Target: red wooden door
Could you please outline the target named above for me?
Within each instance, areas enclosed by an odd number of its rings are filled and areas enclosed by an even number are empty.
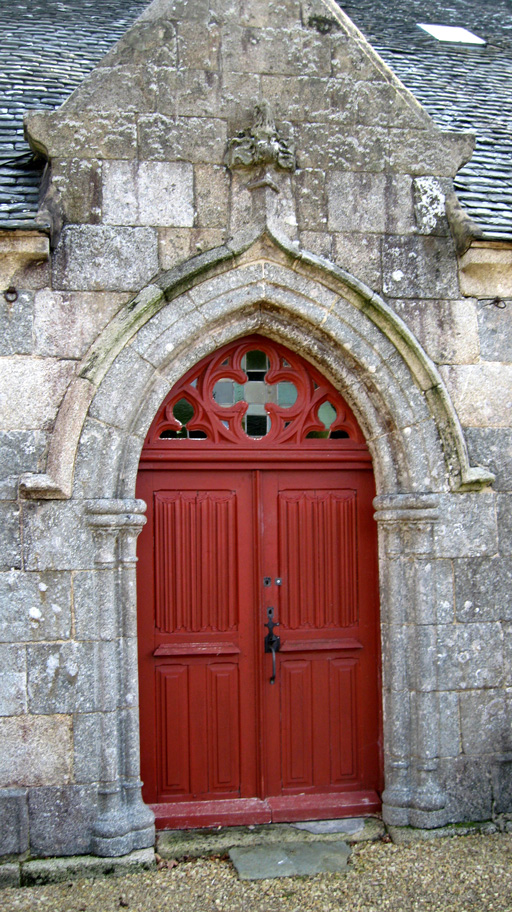
[[[187,376],[161,407],[146,442],[140,467],[138,493],[148,503],[148,522],[140,538],[138,583],[141,714],[141,758],[145,800],[154,806],[159,826],[193,826],[339,816],[372,812],[379,808],[380,768],[379,658],[375,529],[372,517],[373,477],[368,453],[349,414],[339,437],[313,436],[285,447],[262,446],[261,408],[256,409],[253,440],[217,445],[197,403],[198,436],[179,439],[166,434],[164,416],[187,388]],[[282,647],[276,655],[276,682],[271,684],[272,656],[263,652],[269,606],[273,608]],[[295,357],[271,342],[245,339],[273,357],[276,349],[286,368],[289,381]],[[192,390],[201,390],[201,379],[212,367],[208,364],[192,381]],[[316,375],[310,387],[321,405]],[[224,349],[217,361],[228,372]],[[340,425],[341,405],[331,396]],[[280,405],[272,413],[274,437]],[[228,404],[220,416],[237,414]],[[289,435],[290,420],[282,424]]]

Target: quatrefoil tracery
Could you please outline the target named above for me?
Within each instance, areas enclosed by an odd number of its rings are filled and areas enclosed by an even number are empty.
[[[299,356],[274,342],[260,336],[253,336],[225,346],[192,368],[173,388],[162,404],[148,434],[147,443],[161,445],[165,442],[206,440],[210,444],[229,444],[269,446],[301,443],[307,440],[337,440],[344,438],[360,443],[364,441],[355,419],[346,403],[325,377]]]

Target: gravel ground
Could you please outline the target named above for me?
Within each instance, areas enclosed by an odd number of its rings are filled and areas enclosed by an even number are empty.
[[[448,838],[408,845],[395,845],[383,842],[354,846],[348,873],[247,882],[240,882],[227,856],[163,863],[160,870],[93,881],[84,880],[55,885],[4,890],[0,896],[0,909],[5,912],[112,912],[125,909],[129,912],[247,912],[372,912],[474,912],[512,912],[512,834]]]

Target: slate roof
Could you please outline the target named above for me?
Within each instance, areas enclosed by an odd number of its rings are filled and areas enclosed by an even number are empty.
[[[378,52],[442,128],[476,132],[477,142],[473,160],[458,173],[455,183],[460,201],[489,238],[512,239],[512,0],[384,0],[338,0],[339,4],[371,42]],[[22,116],[28,108],[55,108],[63,102],[148,4],[149,0],[4,0],[0,4],[0,210],[0,227],[33,227],[43,162],[36,162],[23,136]],[[417,22],[464,26],[487,41],[485,47],[441,43],[418,28]]]

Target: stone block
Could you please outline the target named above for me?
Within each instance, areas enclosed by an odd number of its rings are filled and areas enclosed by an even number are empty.
[[[195,204],[197,215],[197,224],[202,227],[213,228],[224,228],[227,224],[229,219],[228,210],[229,184],[229,177],[225,168],[208,165],[195,165],[194,170]]]
[[[239,27],[231,23],[222,28],[223,67],[230,72],[266,74],[328,76],[331,71],[331,51],[329,42],[324,40],[315,32],[306,33],[302,27],[261,28]]]
[[[74,715],[73,726],[74,756],[74,777],[77,784],[82,784],[98,782],[101,777],[100,768],[101,740],[101,713],[78,713]]]
[[[512,491],[512,430],[505,428],[478,428],[468,427],[465,431],[471,465],[479,465],[486,466],[495,476],[494,489],[498,491]]]
[[[497,498],[498,526],[498,532],[499,550],[501,554],[512,555],[512,494],[499,494]]]
[[[510,815],[512,812],[512,761],[508,760],[498,761],[493,764],[492,771],[492,786],[494,805],[494,813],[497,815],[503,814]]]
[[[50,159],[78,159],[82,160],[133,159],[137,156],[137,133],[135,113],[103,112],[97,109],[92,116],[84,116],[82,112],[71,114],[56,112],[30,112],[26,117],[26,127],[37,148],[44,150]]]
[[[154,78],[147,78],[152,72],[151,61],[145,61],[141,66],[133,61],[129,64],[97,67],[91,71],[68,101],[66,111],[68,117],[82,117],[86,122],[94,120],[96,112],[100,111],[103,116],[109,112],[113,114],[136,114],[155,111],[157,95]]]
[[[382,290],[381,238],[372,234],[367,235],[347,233],[336,233],[334,237],[334,259],[336,264],[377,291]]]
[[[19,887],[21,882],[21,869],[19,863],[14,862],[12,863],[7,863],[0,865],[0,889],[10,887]]]
[[[471,301],[393,300],[392,306],[416,337],[427,353],[437,363],[473,363],[479,358],[479,339],[475,304]]]
[[[301,76],[295,77],[263,75],[261,79],[262,95],[271,105],[278,122],[284,120],[294,123],[317,121],[324,123],[329,122],[334,123],[338,126],[353,124],[355,120],[355,84],[354,79],[346,75],[339,78],[311,76]]]
[[[59,205],[63,219],[65,223],[88,223],[95,224],[101,222],[102,205],[101,162],[87,159],[59,159],[52,161],[52,186],[60,193]]]
[[[22,864],[21,879],[22,886],[28,887],[46,884],[54,884],[79,879],[95,880],[99,877],[110,876],[123,877],[130,874],[136,874],[155,867],[155,853],[153,848],[134,850],[127,855],[111,857],[104,857],[81,855],[71,857],[49,858],[27,861]]]
[[[49,787],[33,789],[29,792],[30,844],[32,857],[84,854],[90,851],[92,826],[96,813],[96,789],[89,786],[70,786],[57,788]]]
[[[54,292],[49,289],[38,291],[35,297],[34,314],[34,352],[39,355],[67,358],[81,358],[97,336],[126,300],[126,295],[112,293],[70,293]]]
[[[30,354],[32,350],[33,293],[26,291],[20,291],[15,302],[6,302],[4,295],[0,295],[0,317],[2,328],[2,332],[0,336],[0,356],[5,356],[19,354]]]
[[[159,229],[159,261],[162,269],[169,270],[192,257],[200,253],[222,245],[225,238],[225,229],[212,229],[196,228],[194,229]]]
[[[439,747],[439,753],[440,757],[457,757],[461,752],[461,741],[458,698],[458,693],[440,692],[438,696]]]
[[[118,474],[121,470],[121,463],[123,459],[124,441],[124,435],[117,429],[94,419],[86,419],[81,436],[75,465],[74,486],[75,496],[79,498],[104,498],[115,497]]]
[[[310,231],[327,231],[327,200],[325,182],[325,174],[323,170],[315,169],[303,169],[295,175],[298,227]]]
[[[380,82],[374,79],[369,81],[359,81],[355,87],[353,103],[355,108],[355,119],[357,123],[364,124],[371,126],[390,127],[397,129],[408,128],[414,120],[419,127],[423,126],[426,128],[430,125],[428,115],[412,103],[408,95],[398,90],[395,84],[384,81]]]
[[[48,436],[44,431],[30,430],[22,430],[18,431],[0,431],[0,500],[16,500],[19,475],[26,472],[36,472],[41,470]]]
[[[495,508],[495,497],[491,492],[440,495],[440,520],[436,523],[434,536],[435,550],[438,557],[450,558],[454,557],[491,556],[497,553],[497,528]]]
[[[300,231],[299,234],[301,247],[306,250],[316,255],[332,261],[333,259],[333,237],[331,233],[316,231]]]
[[[159,70],[156,77],[158,90],[157,109],[159,113],[168,116],[183,115],[187,117],[208,117],[219,111],[219,97],[221,93],[221,82],[219,74],[203,69],[195,70],[185,70],[181,69],[177,71]]]
[[[71,718],[67,716],[37,715],[23,715],[21,716],[0,718],[0,742],[2,746],[0,753],[0,787],[12,788],[62,784],[72,780],[72,739]]]
[[[440,370],[459,416],[461,422],[464,427],[509,427],[512,407],[512,364],[501,364],[497,362],[482,362],[472,365],[442,366]]]
[[[26,662],[26,651],[24,646],[8,645],[0,644],[0,716],[10,716],[19,715],[27,711]],[[0,827],[0,840],[1,838],[1,825]]]
[[[137,20],[115,45],[112,49],[96,66],[101,69],[124,65],[132,66],[171,67],[177,65],[177,41],[175,24],[159,17],[156,21],[141,22]]]
[[[82,225],[64,227],[54,258],[54,287],[58,290],[97,291],[123,291],[138,290],[149,281],[158,269],[157,236],[154,230],[144,227],[115,227]]]
[[[383,238],[383,291],[392,298],[411,298],[418,297],[428,299],[459,298],[459,292],[456,259],[451,239],[433,236],[409,237],[390,237]]]
[[[480,343],[482,359],[486,361],[495,361],[512,362],[512,301],[502,302],[506,305],[501,308],[488,303],[480,301],[478,305],[478,322],[480,337]]]
[[[449,179],[440,179],[429,176],[413,179],[413,189],[414,207],[418,232],[427,235],[431,234],[445,236],[449,234],[450,230],[446,214],[445,202],[447,194],[453,191],[453,185]]]
[[[512,620],[512,558],[495,557],[493,558],[473,558],[454,561],[455,576],[457,620],[462,623],[472,623],[476,621],[487,621]]]
[[[8,502],[0,502],[0,571],[16,569],[21,567],[21,544],[20,521],[20,512],[18,503]]]
[[[444,790],[447,796],[447,817],[451,822],[490,820],[492,816],[492,799],[491,770],[489,758],[480,759],[469,757],[461,757],[440,762],[440,769]]]
[[[457,172],[471,157],[474,145],[474,138],[469,134],[442,132],[437,129],[399,129],[391,128],[389,140],[390,151],[389,156],[389,165],[392,170],[418,176],[433,175],[440,177],[454,177]]]
[[[178,50],[180,67],[186,70],[195,69],[202,69],[212,72],[217,71],[220,66],[220,56],[221,44],[219,27],[215,22],[211,21],[199,31],[196,22],[184,20],[179,25]]]
[[[27,852],[29,839],[27,793],[26,789],[0,789],[0,856],[17,855]],[[7,886],[12,885],[5,883],[0,882],[0,886]]]
[[[459,698],[460,706],[462,740],[463,752],[467,755],[482,755],[482,757],[502,751],[503,745],[507,738],[504,694],[498,690],[484,690],[461,693]]]
[[[227,143],[227,129],[224,121],[210,117],[186,117],[182,116],[170,117],[159,114],[141,115],[138,121],[138,145],[139,157],[143,160],[167,160],[172,161],[183,160],[195,163],[212,163],[216,165],[223,160]]]
[[[116,657],[117,644],[86,643],[73,641],[57,645],[50,644],[32,645],[27,647],[29,709],[35,714],[87,712],[91,712],[101,707],[106,709],[115,707],[117,698]],[[108,685],[108,689],[104,689],[104,685]]]
[[[333,231],[346,232],[401,234],[411,233],[415,228],[412,199],[411,179],[404,175],[398,175],[360,171],[356,172],[333,171],[329,176],[327,182],[329,229]]]
[[[365,126],[356,126],[349,129],[337,128],[336,124],[326,124],[316,121],[297,124],[295,136],[298,164],[300,168],[322,168],[339,171],[345,170],[349,171],[378,172],[385,170],[388,159],[388,131],[382,128],[373,129]]]
[[[0,574],[0,602],[3,606],[0,621],[0,642],[8,643],[66,639],[70,635],[71,625],[71,610],[70,577],[69,573],[36,573],[11,570]]]
[[[503,638],[504,671],[505,679],[505,684],[508,688],[512,688],[512,622],[502,624]]]
[[[124,428],[132,419],[133,401],[144,402],[144,392],[153,374],[153,368],[136,353],[131,347],[126,347],[116,359],[109,370],[90,407],[90,416],[115,427]],[[130,391],[129,397],[126,393],[128,387]]]
[[[439,690],[462,690],[498,687],[503,683],[503,642],[501,625],[497,623],[469,623],[462,625],[439,625],[438,630],[437,659],[437,675]]]
[[[24,565],[27,570],[51,570],[88,569],[94,567],[95,551],[91,530],[84,522],[82,504],[75,502],[33,502],[27,501],[22,504],[24,538],[23,542],[24,552]]]
[[[69,361],[58,361],[51,359],[31,358],[24,355],[0,359],[0,411],[2,427],[7,430],[43,429],[54,420],[56,412],[65,391],[74,373],[75,365]]]
[[[139,163],[123,162],[106,162],[103,171],[103,209],[105,223],[119,225],[184,227],[194,225],[193,190],[193,166],[185,162],[143,162]]]

